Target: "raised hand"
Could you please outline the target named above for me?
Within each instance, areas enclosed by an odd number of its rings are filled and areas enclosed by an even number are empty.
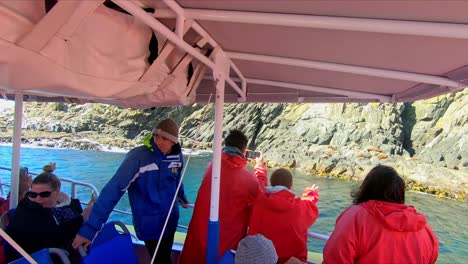
[[[308,187],[305,188],[301,197],[302,200],[317,201],[318,201],[319,197],[320,197],[319,192],[319,186],[318,186],[314,184],[312,186]]]
[[[307,192],[313,191],[317,191],[318,193],[319,189],[319,186],[315,184],[314,184],[310,186],[305,188],[304,191],[304,192],[309,191]]]

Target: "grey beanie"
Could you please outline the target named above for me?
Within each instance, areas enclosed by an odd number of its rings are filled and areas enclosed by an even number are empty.
[[[158,135],[168,139],[174,142],[174,143],[178,143],[179,141],[179,128],[178,124],[172,119],[168,118],[159,122],[154,128],[152,132],[154,135]]]
[[[252,264],[256,263],[263,264],[277,264],[278,258],[273,242],[260,234],[252,235],[246,237],[239,242],[235,258],[235,264]]]

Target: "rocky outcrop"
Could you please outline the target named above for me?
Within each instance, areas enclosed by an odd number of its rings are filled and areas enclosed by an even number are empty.
[[[269,165],[294,168],[320,175],[335,176],[342,179],[361,180],[370,168],[380,163],[396,167],[404,176],[412,189],[466,200],[468,196],[468,155],[467,150],[468,90],[430,100],[401,104],[373,104],[236,104],[226,105],[224,115],[224,132],[234,128],[243,130],[250,139],[249,148],[262,150]],[[75,105],[27,103],[25,109],[25,133],[34,131],[53,132],[61,137],[54,139],[60,146],[93,149],[102,149],[109,145],[129,148],[141,142],[141,138],[160,119],[169,116],[181,123],[181,134],[184,147],[191,147],[196,143],[201,148],[209,149],[213,138],[214,112],[212,105],[201,105],[143,110],[132,110],[100,105]],[[12,127],[12,116],[0,115],[7,127]],[[44,134],[38,134],[39,142],[44,139]],[[28,141],[35,137],[28,136]],[[3,140],[8,140],[8,135]]]
[[[425,161],[438,166],[458,170],[466,170],[468,167],[468,151],[467,147],[468,141],[468,92],[466,92],[430,100],[422,102],[417,102],[413,104],[414,109],[415,121],[410,137],[416,156]]]
[[[399,104],[245,104],[228,105],[225,108],[224,131],[234,128],[243,130],[251,139],[249,148],[262,150],[270,166],[295,168],[316,174],[334,176],[344,179],[361,180],[369,169],[378,164],[385,164],[397,168],[404,176],[412,189],[449,197],[464,199],[468,198],[468,170],[466,146],[467,142],[467,91],[444,96],[435,99],[413,103]],[[193,142],[196,128],[201,121],[201,109],[185,119],[182,128],[183,133],[187,138],[184,142]],[[213,134],[213,109],[209,106],[205,106],[209,118],[200,124],[202,134],[196,139],[209,145]]]

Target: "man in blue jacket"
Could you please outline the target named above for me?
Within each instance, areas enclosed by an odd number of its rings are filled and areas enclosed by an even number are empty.
[[[81,228],[73,243],[75,249],[82,245],[86,249],[108,218],[113,209],[123,195],[127,190],[133,217],[133,222],[138,239],[144,241],[151,257],[155,250],[180,179],[183,165],[183,158],[179,138],[179,127],[173,119],[164,119],[155,126],[152,134],[147,137],[144,145],[130,150],[112,179],[106,184],[94,205],[90,217]],[[171,263],[171,251],[179,216],[177,202],[173,208],[159,248],[154,263]],[[182,206],[187,209],[189,203],[184,193],[183,184],[177,195]]]

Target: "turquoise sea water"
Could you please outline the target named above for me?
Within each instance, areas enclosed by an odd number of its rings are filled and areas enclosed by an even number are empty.
[[[61,177],[92,183],[100,191],[118,167],[126,154],[120,153],[44,148],[35,148],[23,147],[21,151],[21,166],[27,166],[31,172],[40,173],[42,166],[50,162],[57,162],[57,168],[56,173]],[[437,198],[433,196],[409,192],[407,196],[407,204],[415,206],[418,211],[426,215],[429,223],[439,238],[440,244],[440,251],[438,263],[467,263],[468,255],[468,231],[465,225],[468,221],[468,203],[460,202]],[[354,185],[353,183],[328,178],[311,176],[295,170],[294,175],[294,192],[298,194],[302,193],[303,188],[314,183],[320,186],[321,198],[318,204],[320,213],[319,217],[315,224],[311,227],[310,231],[328,235],[333,231],[335,220],[340,213],[351,204],[349,194]],[[184,181],[185,190],[190,201],[195,202],[198,189],[207,164],[211,159],[212,155],[207,152],[192,156]],[[0,166],[11,168],[11,146],[0,146]],[[325,242],[309,239],[309,251],[321,252]],[[191,217],[191,209],[181,209],[181,218],[179,223],[187,226]],[[120,220],[131,225],[131,217],[113,213],[110,218]],[[125,195],[118,205],[118,209],[129,211],[128,199]],[[0,170],[0,177],[3,183],[10,183],[10,172]],[[80,200],[89,201],[89,192],[80,189],[78,193]],[[65,185],[64,189],[69,191],[69,186]],[[6,187],[3,193],[9,192]]]

